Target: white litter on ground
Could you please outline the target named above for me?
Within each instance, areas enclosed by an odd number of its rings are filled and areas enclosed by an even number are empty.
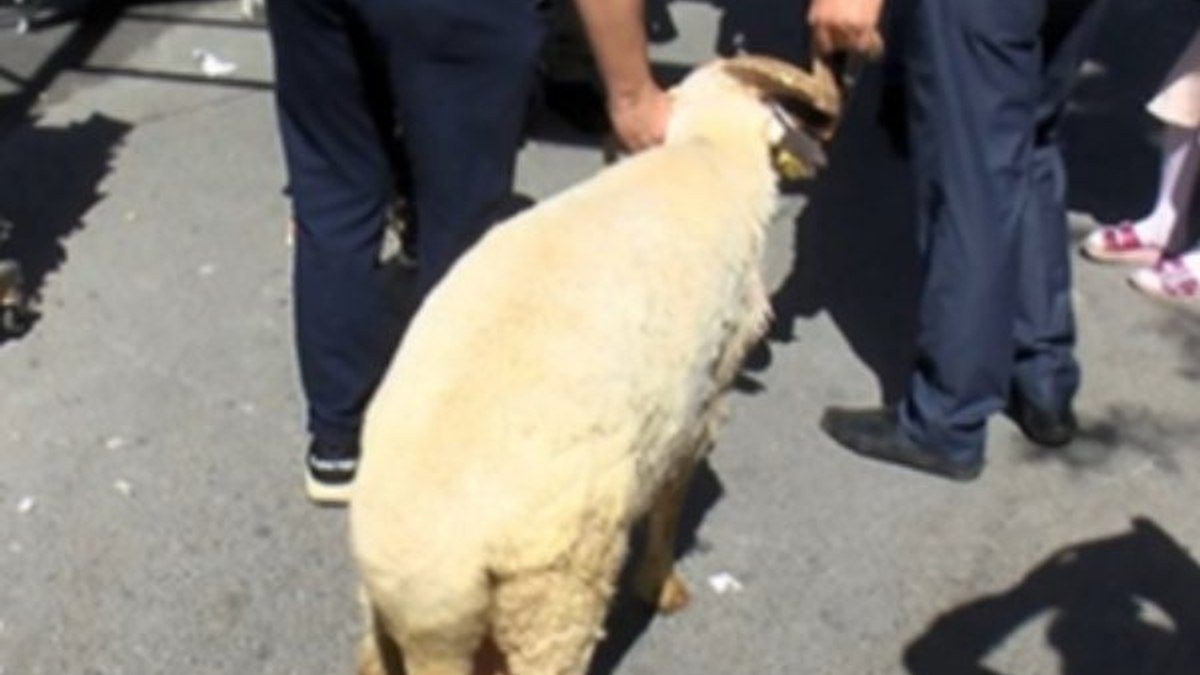
[[[709,577],[708,581],[711,588],[718,594],[726,594],[741,591],[744,587],[738,579],[728,572],[722,572]]]
[[[17,503],[17,512],[20,514],[28,514],[35,507],[35,499],[31,496],[25,496]]]
[[[235,62],[223,59],[212,52],[204,49],[194,49],[192,53],[193,60],[195,60],[202,73],[208,77],[220,77],[229,75],[236,71],[238,66]]]
[[[123,447],[126,443],[125,439],[119,436],[111,436],[105,440],[104,445],[105,449],[111,451],[117,450]]]
[[[133,487],[128,481],[122,480],[116,480],[113,485],[114,489],[124,497],[131,497],[133,493]]]

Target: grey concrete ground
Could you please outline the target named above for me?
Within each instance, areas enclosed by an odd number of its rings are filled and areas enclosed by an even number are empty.
[[[13,221],[43,314],[27,335],[0,345],[0,672],[4,675],[309,674],[349,672],[357,623],[343,512],[308,506],[301,493],[301,408],[291,346],[282,172],[271,109],[269,55],[263,31],[238,22],[236,2],[148,4],[97,13],[86,28],[71,20],[22,37],[0,34],[0,212]],[[1078,402],[1083,439],[1062,453],[1032,449],[1004,418],[990,425],[989,469],[978,483],[963,486],[860,460],[835,447],[816,427],[829,404],[869,404],[896,390],[905,366],[914,286],[904,166],[887,152],[868,83],[834,152],[833,169],[806,197],[791,198],[773,229],[769,266],[779,317],[765,348],[753,357],[716,455],[696,487],[682,566],[696,593],[689,612],[653,622],[625,602],[617,607],[595,673],[1070,674],[1200,673],[1200,515],[1200,311],[1150,304],[1125,288],[1120,270],[1076,264],[1080,351],[1086,378]],[[1200,6],[1183,0],[1129,1],[1114,7],[1074,104],[1069,131],[1074,231],[1146,208],[1155,180],[1154,128],[1138,109],[1200,16]],[[718,44],[772,42],[794,50],[801,12],[780,0],[770,3],[672,3],[664,9],[679,34],[654,48],[660,63],[684,67],[710,56]],[[598,151],[551,119],[521,156],[520,188],[540,198],[586,176],[601,164]],[[191,53],[201,47],[239,65],[221,80],[200,77]],[[730,574],[741,588],[718,593],[709,581]]]

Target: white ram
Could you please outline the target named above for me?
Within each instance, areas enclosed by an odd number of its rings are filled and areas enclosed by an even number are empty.
[[[741,57],[700,67],[672,91],[673,111],[664,145],[631,157],[497,227],[462,258],[421,307],[368,410],[362,442],[363,454],[351,504],[351,534],[372,624],[358,657],[361,675],[398,672],[397,645],[408,675],[467,675],[484,643],[495,645],[513,675],[576,675],[584,672],[602,626],[633,523],[649,511],[647,550],[635,581],[639,596],[668,611],[684,604],[687,591],[674,573],[672,547],[679,508],[693,467],[711,445],[721,396],[768,319],[769,307],[759,270],[765,228],[777,203],[779,163],[797,168],[797,157],[775,151],[799,128],[770,98],[787,95],[828,122],[838,115],[838,90],[824,68],[809,72],[759,57]]]

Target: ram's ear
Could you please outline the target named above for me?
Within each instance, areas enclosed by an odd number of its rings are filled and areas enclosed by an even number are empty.
[[[726,60],[722,64],[724,70],[740,81],[761,91],[768,96],[789,104],[789,108],[798,109],[799,117],[816,127],[832,125],[840,116],[842,100],[841,91],[831,71],[821,59],[814,59],[811,72],[802,69],[788,62],[765,56],[741,55]]]

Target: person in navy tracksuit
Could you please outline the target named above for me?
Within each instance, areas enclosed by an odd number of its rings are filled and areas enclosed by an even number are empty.
[[[1077,429],[1071,405],[1080,381],[1070,289],[1064,168],[1059,146],[1059,124],[1070,87],[1096,23],[1103,0],[909,0],[905,66],[910,107],[910,145],[917,184],[919,245],[924,265],[916,359],[906,394],[895,409],[827,409],[821,425],[839,443],[862,455],[910,466],[958,480],[972,480],[982,471],[986,422],[992,414],[1006,409],[1030,439],[1045,446],[1068,444]],[[828,50],[848,45],[877,20],[882,0],[814,0],[809,13],[817,46]]]
[[[281,0],[267,3],[276,77],[277,111],[295,223],[294,304],[298,360],[308,411],[309,445],[307,487],[315,502],[345,502],[358,458],[358,433],[366,402],[379,381],[403,330],[402,307],[389,274],[378,259],[398,176],[407,176],[412,217],[419,232],[415,254],[421,291],[431,289],[452,264],[496,220],[511,193],[515,161],[542,46],[544,9],[532,0]],[[616,134],[630,149],[640,149],[660,139],[670,104],[649,74],[640,0],[578,0],[609,96],[609,112]],[[395,140],[402,129],[403,148]]]

